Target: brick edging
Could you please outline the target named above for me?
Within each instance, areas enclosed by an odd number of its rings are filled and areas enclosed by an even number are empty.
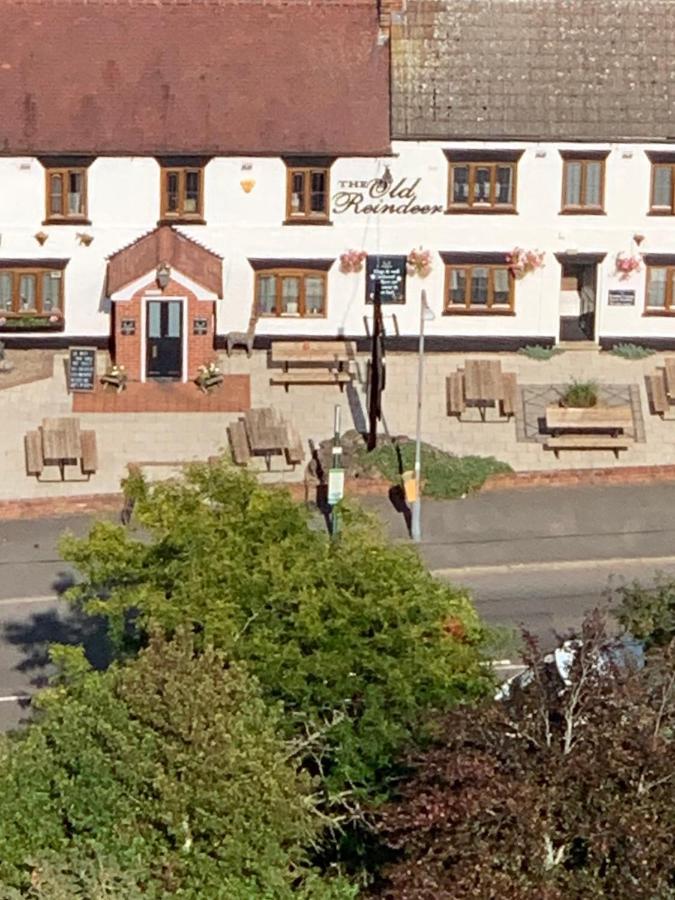
[[[121,493],[107,494],[77,495],[62,497],[49,497],[0,501],[0,520],[7,520],[45,518],[75,515],[81,515],[113,511],[121,511],[123,504],[123,497]]]
[[[537,471],[527,471],[489,476],[480,491],[491,491],[533,487],[557,487],[593,485],[651,483],[666,481],[675,481],[675,465],[664,465],[648,466],[625,466],[623,467]]]

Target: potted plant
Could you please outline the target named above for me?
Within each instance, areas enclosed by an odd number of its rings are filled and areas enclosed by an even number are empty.
[[[416,275],[423,278],[427,277],[430,273],[432,268],[432,254],[430,250],[425,250],[421,248],[411,250],[407,258],[407,270],[409,275]]]
[[[111,364],[107,369],[105,374],[100,379],[101,383],[108,387],[115,388],[118,394],[125,389],[127,381],[127,374],[124,366],[116,364]]]
[[[566,389],[560,401],[560,405],[564,407],[577,408],[590,408],[598,405],[598,387],[596,383],[592,381],[581,381],[573,379]]]
[[[216,362],[212,361],[207,365],[203,365],[199,367],[195,382],[203,393],[206,393],[213,388],[223,382],[223,375]]]
[[[509,267],[511,273],[515,278],[520,279],[544,266],[544,253],[536,250],[526,250],[516,246],[511,252],[506,255],[506,261]]]
[[[340,255],[340,271],[345,274],[352,273],[359,273],[363,268],[363,264],[368,255],[365,251],[350,250]]]

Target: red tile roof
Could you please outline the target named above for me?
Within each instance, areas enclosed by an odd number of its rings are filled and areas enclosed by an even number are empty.
[[[139,0],[0,0],[0,155],[93,154],[154,155],[187,154],[257,154],[378,155],[387,151],[389,140],[388,46],[378,41],[377,1],[373,0],[160,0],[150,3]]]
[[[164,262],[222,298],[222,257],[193,240],[175,230],[170,226],[160,226],[108,257],[106,290],[109,296],[139,278],[154,270],[160,263]]]

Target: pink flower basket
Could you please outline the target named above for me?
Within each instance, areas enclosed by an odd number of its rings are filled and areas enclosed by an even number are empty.
[[[506,261],[513,276],[518,279],[522,278],[526,275],[543,267],[545,254],[543,252],[515,247],[511,252],[506,255]]]
[[[345,274],[360,272],[363,268],[363,264],[367,257],[367,253],[363,251],[350,250],[340,255],[340,271]]]
[[[432,253],[428,250],[424,250],[421,248],[409,252],[407,259],[407,270],[409,275],[416,275],[423,278],[427,277],[430,273],[432,268]]]
[[[629,256],[620,252],[617,256],[615,261],[616,271],[619,274],[620,280],[627,280],[632,274],[640,271],[642,262],[641,256],[637,255],[633,256]]]

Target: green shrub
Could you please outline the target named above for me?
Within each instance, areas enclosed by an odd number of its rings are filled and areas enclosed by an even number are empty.
[[[563,405],[576,408],[588,408],[596,406],[598,402],[598,387],[596,383],[592,381],[579,381],[574,378],[566,389],[562,397]]]
[[[655,350],[632,343],[619,343],[614,346],[610,352],[614,355],[618,357],[630,360],[637,360],[646,358],[655,354]]]
[[[541,345],[529,345],[518,350],[519,354],[526,356],[531,359],[541,361],[545,361],[550,359],[554,356],[558,355],[564,352],[564,350],[557,346],[545,347]]]
[[[457,457],[436,448],[428,444],[422,444],[421,464],[424,495],[440,499],[454,499],[479,489],[490,475],[511,472],[512,468],[507,464],[492,457],[469,456]],[[400,483],[402,472],[414,470],[415,444],[411,441],[394,443],[383,444],[372,452],[362,451],[360,462],[380,474],[393,484]]]

